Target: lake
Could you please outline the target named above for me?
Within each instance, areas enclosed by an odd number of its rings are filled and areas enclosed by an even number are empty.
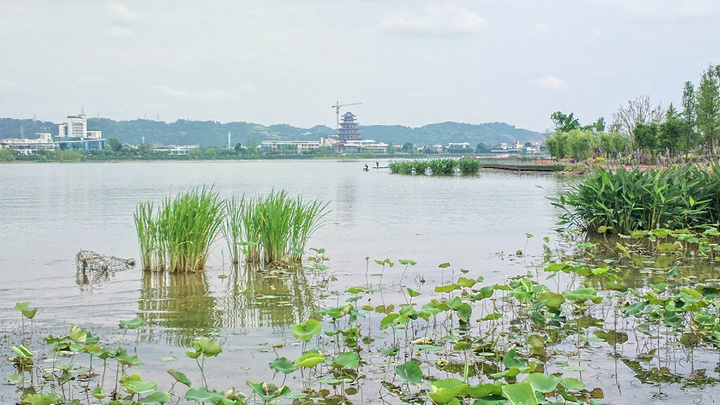
[[[389,304],[405,302],[399,284],[408,285],[432,297],[432,287],[462,272],[474,277],[483,276],[486,283],[502,282],[511,276],[533,273],[543,251],[543,237],[559,240],[555,230],[558,212],[548,201],[566,187],[569,180],[561,175],[486,171],[472,177],[392,176],[387,169],[361,170],[365,163],[373,167],[376,161],[282,160],[228,162],[141,162],[65,164],[12,164],[0,166],[0,262],[4,277],[0,290],[0,348],[3,359],[12,354],[8,346],[19,344],[20,316],[13,308],[16,301],[30,301],[40,309],[34,321],[34,348],[47,351],[40,338],[48,334],[65,334],[72,322],[112,343],[132,341],[144,364],[138,368],[145,378],[159,382],[160,389],[167,389],[167,367],[197,375],[197,366],[183,354],[193,336],[215,336],[223,345],[223,352],[206,373],[211,385],[226,389],[233,386],[247,393],[246,381],[273,378],[267,364],[295,343],[288,331],[293,324],[303,321],[319,307],[340,302],[347,287],[378,282],[380,272],[387,292],[371,299]],[[159,202],[165,197],[203,185],[212,185],[223,197],[264,195],[274,190],[286,190],[290,195],[330,202],[324,224],[309,242],[308,247],[325,249],[329,269],[321,276],[294,273],[286,277],[258,278],[251,272],[231,268],[223,243],[216,244],[204,273],[180,275],[141,272],[137,267],[89,284],[78,283],[75,273],[75,254],[83,249],[124,258],[140,258],[132,213],[140,201]],[[626,404],[635,398],[652,399],[653,388],[612,392],[619,375],[631,381],[632,373],[622,369],[588,372],[602,382],[607,398]],[[359,403],[378,400],[398,402],[379,393],[379,381],[370,381],[351,399]],[[125,335],[116,328],[119,321],[141,317],[146,325]],[[405,270],[400,264],[384,269],[374,261],[387,259],[395,263],[402,258],[418,262]],[[0,403],[18,399],[12,386],[1,385]],[[2,377],[12,373],[12,367],[4,360],[0,366]],[[597,365],[613,367],[612,362],[600,359]],[[280,355],[290,358],[298,356],[287,350]],[[438,266],[447,261],[452,267],[442,270]]]

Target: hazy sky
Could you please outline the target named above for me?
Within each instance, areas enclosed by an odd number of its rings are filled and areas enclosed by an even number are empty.
[[[335,125],[334,102],[363,104],[350,107],[362,125],[396,124],[414,127],[445,121],[479,123],[501,121],[538,132],[552,127],[549,115],[555,111],[572,112],[586,125],[603,115],[608,121],[620,105],[640,95],[648,95],[654,103],[679,105],[684,81],[696,82],[709,64],[720,64],[720,0],[469,1],[307,0],[262,1],[226,0],[186,1],[0,0],[0,117],[31,118],[60,122],[83,107],[86,114],[120,120],[147,118],[170,122],[179,119],[252,122],[266,125],[284,123],[296,126]]]

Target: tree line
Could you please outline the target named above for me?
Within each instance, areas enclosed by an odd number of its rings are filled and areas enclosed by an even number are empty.
[[[651,160],[659,156],[668,158],[687,157],[689,153],[699,150],[701,154],[715,154],[720,137],[720,65],[711,65],[702,73],[697,88],[691,80],[684,83],[680,111],[671,103],[666,109],[660,104],[654,105],[648,96],[640,96],[619,107],[612,117],[614,121],[607,127],[602,116],[595,123],[583,126],[573,114],[565,114],[559,111],[552,113],[551,119],[555,125],[554,131],[545,141],[551,156],[558,158],[584,159],[594,157],[614,158],[631,154]]]

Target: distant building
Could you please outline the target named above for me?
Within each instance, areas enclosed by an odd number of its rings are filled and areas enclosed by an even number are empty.
[[[344,149],[346,153],[354,153],[362,151],[370,151],[376,153],[387,153],[388,144],[380,142],[379,143],[372,140],[366,140],[363,139],[359,140],[355,140],[347,141],[344,145]]]
[[[265,152],[269,152],[277,150],[283,147],[289,147],[296,148],[297,153],[302,153],[307,152],[311,150],[318,149],[321,145],[321,141],[262,141],[260,145],[261,149]]]
[[[358,124],[355,115],[348,111],[342,116],[342,120],[340,123],[340,127],[338,131],[338,140],[341,144],[349,141],[362,140],[360,133],[358,129]]]
[[[198,149],[201,145],[176,145],[162,146],[158,145],[157,147],[153,144],[153,153],[166,153],[172,156],[183,156],[188,155],[190,151],[194,149]]]
[[[21,155],[34,155],[41,150],[53,150],[57,147],[57,143],[53,142],[51,133],[36,133],[37,138],[32,139],[18,138],[8,138],[0,140],[0,147],[4,147],[18,151]]]
[[[85,151],[104,150],[104,140],[100,131],[87,131],[87,117],[83,114],[79,115],[71,115],[67,116],[67,120],[65,124],[60,124],[58,128],[58,134],[56,141],[58,148],[62,149],[83,150]]]
[[[335,145],[341,150],[347,153],[356,153],[362,151],[369,151],[375,153],[387,153],[388,144],[375,142],[374,140],[366,140],[362,138],[358,127],[358,123],[355,115],[348,111],[342,117],[338,131],[337,138]]]

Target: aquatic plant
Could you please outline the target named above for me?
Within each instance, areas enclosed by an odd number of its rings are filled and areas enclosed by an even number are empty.
[[[158,231],[154,214],[154,206],[150,201],[139,203],[134,214],[134,220],[140,248],[142,270],[148,271],[160,267],[159,261],[161,256],[160,254],[158,240]]]
[[[207,260],[211,246],[215,240],[222,222],[222,202],[218,193],[207,187],[204,187],[180,194],[173,198],[167,196],[164,200],[158,213],[157,225],[159,247],[166,257],[167,271],[174,272],[194,271],[203,269]]]
[[[464,158],[457,161],[457,166],[461,174],[465,176],[476,175],[479,171],[481,167],[481,163],[477,159],[469,158]]]
[[[454,174],[457,161],[453,159],[435,159],[428,162],[428,166],[430,170],[432,175],[450,175]]]
[[[720,218],[718,206],[720,191],[720,178],[716,173],[720,166],[701,168],[697,166],[672,167],[667,170],[648,170],[619,168],[613,171],[599,167],[584,179],[572,185],[569,190],[553,201],[553,205],[562,209],[561,224],[578,227],[591,233],[616,233],[627,234],[635,230],[648,230],[660,227],[674,229],[717,223]]]
[[[305,249],[309,239],[316,230],[323,225],[323,219],[329,212],[327,209],[329,202],[324,203],[317,199],[309,202],[303,202],[302,197],[298,196],[294,203],[294,211],[292,219],[291,251],[293,260],[299,262],[302,258],[302,253]]]
[[[323,203],[318,200],[305,203],[300,195],[294,200],[289,198],[285,190],[278,192],[274,191],[264,197],[259,196],[249,200],[244,208],[242,218],[246,238],[250,244],[247,257],[248,261],[255,262],[262,260],[264,264],[280,265],[300,261],[309,238],[322,224],[322,219],[327,213],[327,207],[329,203]]]

